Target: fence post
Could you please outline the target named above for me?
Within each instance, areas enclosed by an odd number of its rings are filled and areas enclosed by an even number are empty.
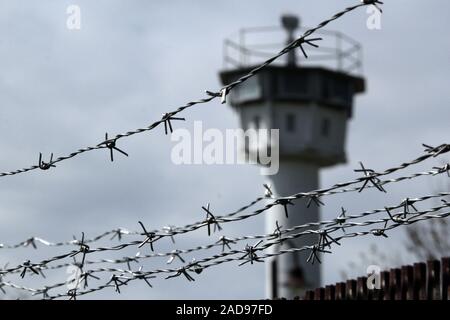
[[[335,289],[335,294],[336,300],[345,300],[346,298],[346,284],[343,282],[339,282],[341,283],[337,283]]]
[[[425,300],[427,299],[426,290],[426,264],[424,263],[415,263],[414,266],[414,270],[413,274],[414,280],[414,299],[417,300]]]
[[[325,300],[335,300],[335,286],[333,285],[327,285],[325,288]]]
[[[304,300],[314,300],[314,291],[308,290],[310,291],[306,291],[304,298]]]
[[[313,290],[306,291],[303,300],[428,300],[450,300],[450,257],[446,257],[439,260],[431,260],[424,263],[416,263],[412,266],[408,265],[386,271],[380,272],[380,289],[369,289],[367,285],[367,277],[359,277],[355,280],[353,279],[320,288]]]
[[[381,273],[381,289],[380,291],[379,300],[393,300],[390,287],[390,272],[388,271],[384,271],[382,272]]]
[[[391,297],[393,300],[401,300],[401,274],[401,270],[399,269],[391,269],[390,272],[390,283],[389,285],[390,289]]]
[[[369,300],[368,297],[367,278],[368,277],[358,277],[357,280],[357,286],[356,293],[357,291],[356,298],[358,300]]]
[[[413,272],[413,267],[409,265],[405,266],[401,266],[401,296],[402,300],[412,300],[414,299]]]
[[[442,270],[441,271],[442,277],[441,281],[442,285],[442,290],[441,288],[442,297],[441,295],[442,300],[449,300],[450,288],[450,257],[445,257],[447,258],[442,258],[441,263]]]
[[[427,261],[427,299],[430,300],[440,299],[440,262],[437,260],[429,260],[431,261]]]
[[[325,298],[325,289],[323,288],[316,288],[315,291],[314,296],[314,300],[318,300],[323,301]]]
[[[356,284],[357,286],[356,280],[347,280],[346,285],[346,299],[349,300],[355,300],[356,298]]]

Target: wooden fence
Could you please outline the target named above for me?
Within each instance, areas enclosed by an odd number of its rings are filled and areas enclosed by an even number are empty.
[[[368,289],[367,281],[367,277],[361,277],[332,285],[328,285],[323,288],[319,288],[305,293],[303,300],[449,300],[450,290],[450,256],[439,261],[437,260],[428,261],[425,263],[417,263],[386,271],[380,272],[380,289]]]

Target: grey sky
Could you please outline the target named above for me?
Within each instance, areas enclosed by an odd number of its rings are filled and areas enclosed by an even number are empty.
[[[222,66],[222,40],[243,26],[261,26],[277,24],[282,13],[289,12],[300,15],[307,26],[314,25],[356,1],[206,1],[49,1],[0,0],[0,172],[37,163],[39,151],[47,158],[52,151],[57,156],[66,154],[78,148],[98,143],[107,131],[113,134],[144,126],[160,118],[162,113],[203,95],[204,89],[219,89],[218,72]],[[129,159],[117,154],[115,163],[111,163],[107,151],[92,152],[62,163],[54,170],[0,178],[0,242],[13,243],[34,235],[53,241],[65,240],[84,231],[89,236],[118,226],[137,230],[139,219],[154,227],[182,225],[204,218],[201,206],[209,201],[216,212],[230,212],[260,195],[263,181],[256,166],[174,166],[170,160],[171,142],[160,127],[152,132],[121,141],[119,146],[130,154]],[[364,74],[367,78],[367,93],[356,100],[354,117],[351,122],[347,147],[349,164],[321,172],[322,186],[354,178],[353,169],[360,160],[378,171],[413,158],[422,152],[421,143],[436,145],[448,141],[450,116],[448,86],[450,42],[444,32],[449,26],[450,3],[444,0],[424,1],[386,1],[381,31],[371,31],[366,28],[367,14],[363,8],[330,25],[330,29],[339,30],[360,41],[364,47]],[[123,291],[122,298],[262,298],[264,293],[263,265],[239,268],[236,263],[209,270],[191,284],[181,278],[168,281],[156,281],[153,290],[138,284]],[[333,218],[343,204],[351,213],[395,203],[407,196],[420,196],[438,188],[437,180],[425,179],[390,187],[388,196],[371,192],[329,198],[322,218]],[[238,127],[237,118],[229,107],[214,102],[195,107],[184,113],[188,122],[173,125],[191,128],[194,120],[202,120],[205,127],[225,129]],[[339,272],[374,240],[368,239],[355,242],[349,241],[325,259],[323,277],[326,283],[339,281]],[[31,255],[37,259],[59,253],[52,249],[33,252],[29,248],[11,251],[1,251],[0,262],[20,263]],[[227,234],[251,234],[264,232],[263,218],[259,217],[248,223],[226,225]],[[70,4],[79,4],[82,16],[82,30],[70,32],[66,27],[66,7]],[[402,233],[397,231],[390,239],[377,243],[391,253],[402,250]],[[184,247],[214,241],[200,231],[177,244]],[[117,298],[112,289],[94,297]],[[413,170],[427,169],[438,163],[431,161]]]

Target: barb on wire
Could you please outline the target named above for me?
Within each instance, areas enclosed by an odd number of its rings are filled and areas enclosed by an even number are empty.
[[[403,207],[403,214],[405,219],[407,215],[411,213],[410,210],[411,207],[415,212],[418,212],[417,208],[414,205],[414,204],[416,201],[409,198],[406,198],[401,204]]]
[[[166,226],[162,228],[165,233],[169,235],[173,244],[175,244],[174,233],[176,228],[174,227],[176,226]]]
[[[273,232],[273,237],[274,239],[281,238],[281,237],[283,233],[281,228],[283,227],[281,226],[280,226],[278,221],[276,221],[276,227],[274,231]]]
[[[20,275],[21,278],[24,278],[27,271],[29,270],[38,275],[41,274],[36,270],[34,265],[32,265],[30,260],[26,260],[22,265],[23,269]]]
[[[315,194],[312,194],[307,197],[309,198],[306,206],[309,208],[313,201],[315,203],[317,207],[323,206],[325,204],[320,200],[320,196]]]
[[[48,291],[52,288],[46,287],[45,287],[40,290],[36,292],[32,293],[33,296],[41,294],[42,295],[42,299],[45,300],[49,299],[50,298],[50,294],[49,296]]]
[[[190,281],[195,281],[195,280],[188,272],[188,267],[182,267],[178,269],[175,274],[167,276],[166,279],[174,278],[180,276],[180,275],[184,275],[187,280]]]
[[[432,147],[432,146],[426,144],[422,144],[425,149],[425,151],[432,155],[434,157],[436,157],[440,155],[449,151],[450,151],[450,145],[446,144],[442,144],[436,147]]]
[[[36,242],[34,237],[32,237],[30,238],[25,241],[24,240],[23,246],[26,247],[30,246],[31,245],[34,249],[38,249],[37,248]]]
[[[353,171],[356,172],[364,172],[364,177],[360,179],[364,182],[362,186],[359,190],[360,193],[366,187],[369,182],[371,182],[373,186],[377,188],[379,191],[387,193],[386,192],[386,191],[382,186],[380,182],[382,181],[376,177],[380,175],[374,171],[375,170],[365,168],[362,162],[359,162],[361,169],[357,169]]]
[[[268,184],[263,184],[263,186],[265,189],[264,197],[267,198],[273,198],[274,196],[273,191],[272,193],[271,186]]]
[[[75,257],[72,257],[73,261],[72,263],[69,263],[65,266],[69,266],[72,265],[80,269],[80,271],[83,267],[83,265],[81,265],[81,262],[77,262]],[[73,252],[69,254],[68,257],[70,257]]]
[[[6,290],[5,292],[4,287],[5,286],[3,282],[3,278],[1,274],[0,277],[0,291],[4,294],[6,294]]]
[[[226,99],[229,89],[230,88],[224,87],[218,92],[214,92],[207,90],[205,91],[207,95],[208,95],[211,97],[220,97],[221,99],[221,104],[225,104],[226,103]]]
[[[437,170],[436,174],[447,173],[447,176],[450,177],[450,163],[445,164],[443,167],[433,167],[433,169]]]
[[[98,147],[102,147],[107,148],[110,150],[110,158],[112,163],[114,161],[113,152],[115,150],[119,152],[128,157],[129,155],[125,152],[117,147],[116,144],[118,138],[110,139],[108,139],[108,133],[105,133],[105,141],[101,142],[103,143],[98,144]]]
[[[331,253],[331,251],[329,251],[325,250],[318,245],[314,245],[310,247],[311,252],[307,259],[307,262],[311,262],[311,264],[314,264],[316,260],[321,264],[321,259],[320,261],[319,253]]]
[[[200,265],[199,261],[198,263],[194,257],[191,262],[188,266],[193,271],[197,274],[201,274],[202,273],[204,268]]]
[[[120,286],[128,285],[126,281],[122,281],[117,275],[113,274],[111,277],[110,281],[106,284],[108,285],[112,283],[113,283],[114,287],[116,292],[120,294]]]
[[[325,229],[321,229],[323,230],[318,230],[319,238],[319,240],[317,246],[320,249],[324,249],[326,245],[329,249],[331,249],[331,244],[334,243],[340,246],[341,245],[337,240],[330,236],[328,231]]]
[[[51,153],[50,161],[48,162],[44,162],[42,159],[42,153],[40,153],[39,156],[39,168],[42,170],[47,170],[53,167],[57,167],[53,164],[53,153]]]
[[[69,300],[77,300],[77,289],[75,288],[73,289],[69,289],[67,292],[68,298],[69,296]]]
[[[284,198],[280,198],[275,201],[275,204],[280,205],[282,205],[284,209],[285,217],[287,218],[289,217],[288,213],[288,209],[287,207],[288,205],[292,205],[293,206],[294,204],[291,199]]]
[[[153,243],[161,238],[160,236],[157,236],[155,232],[148,232],[145,227],[143,223],[140,221],[137,222],[141,225],[141,226],[146,237],[144,241],[138,245],[138,248],[140,248],[146,244],[149,243],[151,250],[154,251]]]
[[[376,229],[371,231],[373,235],[378,236],[376,237],[382,236],[386,238],[388,238],[388,237],[385,232],[386,232],[387,228],[388,221],[386,221],[384,227],[379,229]]]
[[[337,218],[335,220],[337,224],[342,226],[345,223],[347,219],[346,215],[346,211],[342,206],[341,208],[341,212]],[[343,232],[345,233],[345,229],[346,228],[342,227]]]
[[[116,237],[120,243],[121,239],[122,241],[122,235],[125,234],[129,234],[129,232],[120,228],[117,229],[112,231],[113,235],[110,239],[111,240],[115,239]]]
[[[217,242],[215,243],[220,244],[218,243],[222,244],[222,252],[224,252],[226,246],[230,251],[231,249],[230,244],[235,244],[236,242],[235,240],[227,238],[226,236],[221,236]]]
[[[153,287],[149,281],[148,279],[156,278],[156,276],[147,275],[142,271],[143,267],[142,266],[138,269],[139,270],[132,273],[132,274],[134,278],[144,280],[149,287],[152,288],[154,288]]]
[[[129,270],[133,269],[131,267],[131,262],[139,263],[138,259],[140,256],[140,252],[138,252],[134,255],[136,256],[130,257],[124,257],[123,260],[124,261],[126,262],[128,269]]]
[[[171,264],[174,260],[178,258],[178,259],[184,263],[185,263],[185,261],[181,256],[181,251],[179,250],[173,250],[171,253],[171,254],[168,261],[167,260],[167,264]]]
[[[211,235],[211,231],[210,226],[213,225],[214,227],[213,232],[216,232],[216,227],[220,232],[222,229],[222,228],[214,215],[211,213],[210,208],[210,203],[208,203],[206,207],[202,206],[202,208],[206,213],[206,217],[204,222],[207,224],[208,234],[209,237]]]
[[[239,259],[241,260],[245,260],[243,259],[247,260],[243,262],[238,265],[241,266],[247,263],[253,264],[255,262],[263,262],[258,256],[256,253],[257,248],[263,241],[264,240],[259,240],[255,245],[251,246],[247,244],[245,248],[246,254]]]
[[[324,39],[320,38],[311,38],[313,39],[300,38],[297,43],[298,46],[301,50],[305,58],[308,58],[308,56],[303,46],[305,44],[316,48],[320,47],[313,42],[319,41]]]
[[[174,120],[185,121],[185,118],[175,117],[173,116],[169,113],[164,113],[162,119],[163,123],[164,122],[165,133],[167,136],[168,132],[168,128],[170,131],[170,133],[173,133],[173,130],[171,122],[172,121]]]
[[[393,214],[391,213],[389,208],[385,207],[385,209],[389,216],[392,221],[399,224],[407,223],[409,221],[404,217],[402,217],[402,214]]]
[[[70,255],[70,257],[74,257],[79,254],[81,253],[82,254],[82,258],[80,263],[79,264],[80,269],[84,269],[83,268],[85,261],[86,254],[89,253],[90,248],[85,242],[85,236],[83,231],[82,233],[82,237],[80,242],[79,243],[79,250],[74,252]]]
[[[93,275],[91,271],[86,271],[88,272],[83,272],[80,277],[80,281],[84,282],[83,283],[83,287],[85,290],[88,286],[88,279],[89,277],[97,280],[100,280],[100,278],[96,276]]]

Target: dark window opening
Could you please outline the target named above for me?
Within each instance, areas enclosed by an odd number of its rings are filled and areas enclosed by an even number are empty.
[[[286,128],[288,132],[295,132],[296,126],[296,119],[295,114],[287,114],[286,119]]]
[[[330,119],[326,118],[324,118],[322,119],[321,128],[321,135],[325,137],[329,137],[330,133],[330,128],[331,124]]]
[[[255,116],[253,121],[254,123],[255,129],[258,130],[260,129],[260,118],[259,116]]]
[[[331,97],[331,93],[330,82],[325,79],[323,79],[322,82],[322,97],[325,99],[329,99]]]
[[[336,81],[334,84],[334,92],[335,98],[345,102],[348,100],[348,87],[346,82],[340,81]]]
[[[288,75],[287,78],[284,73],[283,76],[279,78],[278,83],[281,90],[279,89],[280,95],[284,96],[303,97],[309,93],[309,85],[311,82],[310,78],[306,74]]]

